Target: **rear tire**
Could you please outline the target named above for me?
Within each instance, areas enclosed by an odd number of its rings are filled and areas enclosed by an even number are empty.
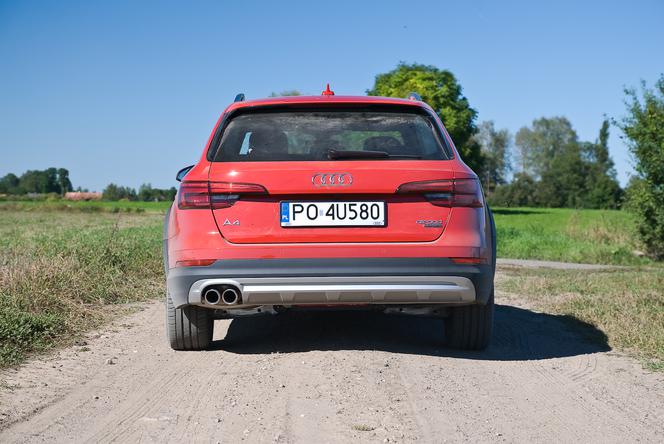
[[[187,306],[178,309],[174,308],[172,300],[168,294],[166,296],[166,322],[167,338],[172,349],[177,350],[190,350],[190,351],[207,349],[212,339],[213,333],[213,318],[210,310],[195,306]]]
[[[492,287],[489,299],[485,305],[476,305],[456,307],[451,308],[450,316],[445,321],[445,331],[448,345],[454,348],[466,350],[484,350],[489,344],[492,336],[494,312],[494,291]]]

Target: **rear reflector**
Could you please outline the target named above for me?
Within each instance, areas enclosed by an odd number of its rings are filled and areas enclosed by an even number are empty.
[[[489,259],[477,257],[466,257],[464,258],[450,258],[453,263],[458,264],[487,264]]]
[[[267,194],[267,190],[262,185],[245,183],[216,182],[198,181],[186,181],[181,184],[178,194],[178,209],[216,209],[227,208],[231,206],[238,200],[241,195],[248,195]]]
[[[422,194],[432,205],[447,207],[473,207],[478,208],[483,206],[483,199],[480,185],[477,179],[455,179],[451,180],[441,180],[414,182],[404,183],[395,191],[400,194]]]
[[[179,267],[200,266],[208,266],[215,262],[217,260],[215,259],[194,259],[192,260],[185,260],[177,261],[175,265],[175,267]]]

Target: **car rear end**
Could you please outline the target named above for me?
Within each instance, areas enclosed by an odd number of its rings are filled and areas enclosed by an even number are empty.
[[[185,345],[186,327],[171,324],[172,346],[182,349],[204,348],[212,335],[211,319],[262,312],[275,313],[291,309],[351,307],[446,317],[450,344],[465,348],[484,348],[488,342],[493,311],[494,227],[476,175],[461,161],[440,120],[427,105],[419,101],[381,98],[323,96],[234,103],[225,111],[209,141],[203,158],[184,177],[176,200],[167,217],[165,234],[168,274],[168,299],[175,318],[182,324],[188,312],[205,326],[203,336]]]

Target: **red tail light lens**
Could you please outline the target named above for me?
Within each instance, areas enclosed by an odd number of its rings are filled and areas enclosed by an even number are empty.
[[[403,184],[397,189],[397,193],[402,194],[423,194],[432,205],[447,207],[471,207],[478,208],[483,206],[483,199],[480,184],[476,179],[455,179],[453,180],[439,180],[431,181],[411,182]]]
[[[233,205],[240,197],[240,195],[250,195],[267,194],[267,190],[261,185],[255,184],[222,182],[190,181],[181,184],[178,196],[178,209],[216,209],[227,208]]]

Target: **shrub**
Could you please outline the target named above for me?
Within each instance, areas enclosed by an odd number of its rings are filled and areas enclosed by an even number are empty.
[[[643,84],[643,98],[639,97],[634,89],[626,90],[627,98],[628,115],[617,125],[623,130],[634,158],[637,175],[637,179],[631,183],[628,193],[628,206],[637,216],[637,229],[648,253],[652,256],[660,259],[664,258],[664,75],[662,75],[656,84],[654,90],[647,90]]]

